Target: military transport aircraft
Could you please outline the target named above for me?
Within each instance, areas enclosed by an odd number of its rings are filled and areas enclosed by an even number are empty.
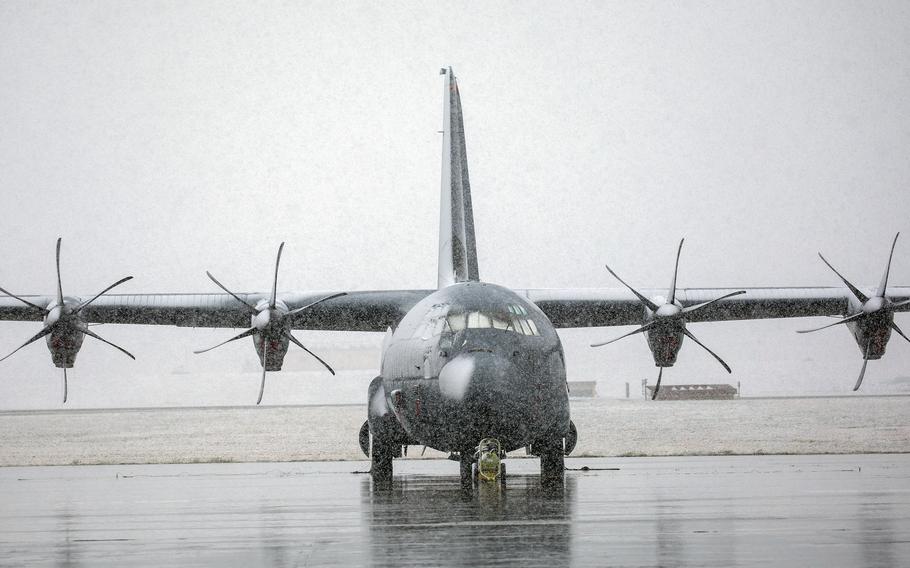
[[[104,323],[249,328],[224,343],[250,336],[264,370],[257,403],[261,400],[267,371],[279,371],[291,342],[315,356],[331,373],[332,368],[293,336],[291,330],[386,331],[379,374],[368,387],[368,415],[359,435],[362,449],[371,457],[374,482],[391,483],[393,461],[407,445],[423,445],[450,453],[459,460],[462,483],[470,484],[476,458],[523,448],[540,457],[542,480],[561,481],[565,457],[574,447],[577,435],[570,418],[564,355],[557,328],[641,325],[626,335],[645,334],[661,379],[664,368],[674,365],[684,338],[689,338],[730,371],[729,366],[691,333],[686,324],[713,321],[814,316],[842,316],[832,326],[845,324],[855,337],[864,362],[854,390],[860,387],[867,361],[882,358],[892,330],[907,338],[894,322],[894,312],[910,310],[910,287],[888,287],[888,277],[896,236],[881,283],[875,290],[860,290],[830,266],[847,287],[716,289],[676,288],[681,240],[669,289],[634,289],[607,267],[626,289],[511,289],[481,280],[478,266],[461,102],[457,83],[451,68],[440,70],[445,77],[441,204],[437,290],[277,292],[277,277],[283,244],[279,247],[274,282],[269,293],[234,293],[209,274],[210,279],[226,293],[102,295],[128,278],[124,278],[87,300],[63,295],[59,274],[60,240],[57,244],[58,283],[56,296],[14,296],[0,297],[0,320],[43,321],[45,326],[19,348],[45,337],[56,367],[71,368],[85,336],[109,343],[88,328],[89,323]]]

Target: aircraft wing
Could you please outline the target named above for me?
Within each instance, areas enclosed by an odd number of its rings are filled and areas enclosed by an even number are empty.
[[[116,294],[102,296],[82,311],[82,319],[87,323],[101,323],[163,325],[194,327],[244,328],[250,326],[250,311],[228,294]],[[389,327],[394,327],[417,302],[432,292],[431,290],[404,290],[400,291],[354,291],[316,305],[295,316],[292,325],[293,329],[340,331],[384,331]],[[27,321],[41,321],[44,314],[11,297],[0,295],[0,320]],[[279,298],[292,310],[338,292],[334,290],[280,294]],[[39,307],[47,306],[54,300],[54,296],[21,296]],[[263,293],[237,294],[242,299],[254,305],[270,295]]]
[[[250,313],[229,294],[213,293],[209,294],[123,294],[102,296],[82,312],[84,322],[218,328],[242,328],[250,326]],[[745,294],[722,300],[691,314],[686,321],[695,322],[841,315],[848,314],[849,290],[837,287],[792,288],[744,288]],[[433,291],[429,290],[392,290],[388,291],[355,291],[319,304],[295,316],[291,329],[337,331],[370,331],[381,332],[395,326],[414,305]],[[557,328],[617,326],[641,324],[646,313],[641,303],[629,290],[618,288],[588,288],[584,289],[529,289],[516,291],[535,303]],[[0,295],[0,320],[17,321],[42,321],[43,314],[11,297]],[[686,288],[677,290],[677,298],[685,307],[709,301],[738,289],[732,288]],[[309,291],[280,294],[280,298],[292,310],[337,292],[331,291]],[[890,287],[888,296],[895,303],[910,300],[910,287]],[[37,306],[47,306],[54,300],[54,296],[21,296]],[[239,293],[238,297],[252,304],[268,297],[267,293]],[[666,289],[642,289],[641,293],[650,298],[666,296]],[[910,304],[896,310],[910,312]]]
[[[798,317],[848,315],[849,289],[837,287],[803,288],[790,287],[786,288],[699,288],[677,289],[677,299],[686,307],[706,302],[738,290],[746,290],[745,294],[722,300],[692,313],[687,322],[722,321]],[[538,306],[557,328],[599,327],[604,326],[641,325],[645,316],[645,307],[629,290],[617,288],[592,288],[588,289],[531,289],[519,291]],[[910,300],[910,287],[888,287],[888,297],[895,303]],[[668,291],[641,289],[641,293],[648,298],[665,297]],[[910,311],[910,305],[904,305],[895,311]]]

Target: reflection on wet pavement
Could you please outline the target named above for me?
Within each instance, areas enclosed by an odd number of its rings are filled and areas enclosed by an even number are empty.
[[[569,468],[590,467],[589,471],[568,470],[563,487],[541,489],[535,459],[510,459],[508,485],[482,485],[467,495],[459,487],[456,464],[443,460],[406,460],[396,464],[396,480],[392,490],[375,491],[367,475],[351,473],[369,467],[365,462],[0,468],[0,565],[93,566],[253,566],[364,565],[368,566],[507,565],[538,566],[767,566],[897,566],[910,556],[910,455],[854,455],[588,459],[568,460]]]

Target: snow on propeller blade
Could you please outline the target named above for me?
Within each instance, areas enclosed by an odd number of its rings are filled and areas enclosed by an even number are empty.
[[[77,298],[67,298],[63,296],[60,268],[60,258],[62,238],[57,238],[56,249],[57,291],[55,300],[45,307],[37,305],[0,288],[0,292],[18,300],[38,312],[44,317],[42,330],[0,360],[3,361],[21,349],[43,337],[49,336],[46,341],[55,366],[62,368],[64,381],[63,402],[66,403],[68,390],[67,368],[72,367],[85,336],[89,336],[113,347],[135,360],[133,355],[121,347],[106,340],[90,330],[81,315],[83,310],[113,288],[133,278],[132,276],[125,277],[112,284],[87,301],[82,301]]]
[[[260,388],[256,405],[260,404],[263,396],[267,370],[280,370],[290,341],[298,346],[318,361],[334,376],[335,372],[330,365],[306,347],[290,332],[294,316],[321,303],[346,294],[342,292],[329,295],[290,311],[286,304],[277,297],[277,286],[280,260],[285,243],[281,242],[278,250],[271,294],[268,301],[262,300],[254,305],[233,292],[217,280],[210,272],[205,272],[215,284],[247,309],[251,316],[251,327],[238,335],[209,348],[194,351],[197,355],[209,351],[233,341],[247,337],[252,337],[263,368]]]
[[[682,344],[683,337],[688,337],[717,360],[728,373],[732,372],[727,363],[695,337],[686,327],[688,316],[716,302],[745,293],[744,290],[735,291],[706,302],[684,308],[676,299],[676,286],[680,255],[684,240],[683,238],[679,244],[673,276],[669,290],[669,296],[666,302],[659,306],[624,281],[607,265],[607,270],[637,297],[647,311],[644,323],[637,329],[608,341],[592,344],[591,347],[600,347],[639,333],[646,333],[648,344],[656,365],[660,368],[652,399],[656,400],[660,387],[664,367],[673,367]]]
[[[896,303],[887,298],[887,288],[891,264],[897,240],[900,235],[899,231],[894,237],[883,276],[874,296],[868,297],[842,275],[819,253],[821,259],[841,280],[850,291],[859,304],[852,304],[853,312],[837,322],[814,329],[797,331],[797,333],[809,333],[846,323],[851,330],[863,356],[863,365],[853,390],[857,391],[862,384],[868,361],[872,359],[880,359],[883,355],[892,330],[908,341],[910,340],[894,322],[894,310],[910,303],[910,300]]]

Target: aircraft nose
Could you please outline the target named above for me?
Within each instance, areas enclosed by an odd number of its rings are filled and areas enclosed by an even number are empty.
[[[517,368],[510,360],[487,349],[474,349],[460,354],[447,363],[440,372],[439,379],[440,392],[448,399],[469,404],[483,404],[494,403],[513,392],[512,382],[516,379]]]

